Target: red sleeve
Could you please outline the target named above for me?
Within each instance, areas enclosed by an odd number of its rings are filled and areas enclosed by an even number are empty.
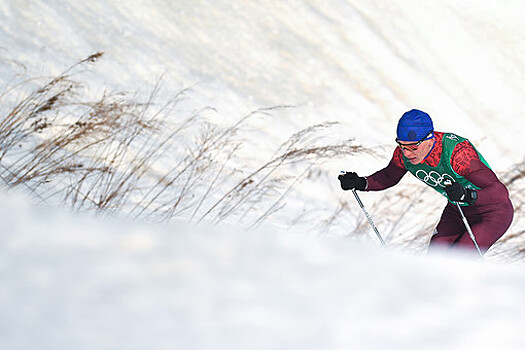
[[[481,161],[477,152],[467,139],[457,145],[454,149],[451,156],[451,165],[454,171],[461,176],[466,177],[472,172],[483,168],[484,164]]]
[[[451,157],[451,163],[452,167],[456,173],[464,177],[475,185],[481,189],[477,190],[478,198],[475,204],[477,205],[494,204],[509,201],[509,194],[507,189],[499,180],[494,172],[481,161],[478,154],[472,145],[468,141],[464,141],[456,146]]]
[[[371,175],[366,177],[367,181],[367,186],[366,190],[371,191],[376,191],[385,189],[393,186],[397,184],[405,174],[407,171],[404,166],[401,156],[401,150],[397,147],[390,162],[389,163],[386,168],[382,169]]]

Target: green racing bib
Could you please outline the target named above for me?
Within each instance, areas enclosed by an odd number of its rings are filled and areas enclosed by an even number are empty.
[[[405,168],[417,178],[440,193],[448,199],[446,195],[444,182],[448,179],[453,182],[459,182],[463,187],[471,189],[480,189],[478,187],[454,171],[451,164],[451,159],[452,153],[457,144],[461,143],[467,139],[452,133],[444,133],[442,141],[442,152],[440,160],[436,167],[432,167],[424,163],[414,165],[403,155],[402,155]],[[482,162],[488,167],[490,167],[481,154],[473,146]],[[467,206],[467,203],[461,203],[462,206]]]

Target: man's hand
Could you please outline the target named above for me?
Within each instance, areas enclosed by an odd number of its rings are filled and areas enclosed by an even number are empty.
[[[454,202],[458,202],[465,203],[470,205],[474,203],[477,199],[477,192],[474,190],[465,188],[457,182],[453,182],[450,184],[446,184],[445,190],[449,199]]]
[[[367,183],[366,178],[364,177],[360,177],[354,172],[346,172],[338,176],[338,178],[341,184],[341,188],[346,191],[347,190],[355,189],[360,190],[365,190]]]

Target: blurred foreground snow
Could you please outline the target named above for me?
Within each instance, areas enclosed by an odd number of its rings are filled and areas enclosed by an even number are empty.
[[[175,224],[167,226],[144,226],[108,220],[102,221],[31,206],[23,199],[0,193],[3,226],[0,247],[0,296],[2,303],[0,318],[0,349],[337,349],[491,349],[518,348],[523,344],[525,276],[521,265],[507,266],[472,261],[465,257],[448,255],[430,257],[389,250],[344,239],[289,233],[283,234],[269,227],[249,234],[226,228],[198,230]]]

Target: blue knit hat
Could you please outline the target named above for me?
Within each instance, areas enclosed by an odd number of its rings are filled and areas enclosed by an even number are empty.
[[[413,141],[419,141],[423,139],[428,135],[427,139],[433,137],[433,123],[429,115],[421,110],[413,109],[403,114],[398,123],[397,130],[397,140],[400,141],[410,142]]]

